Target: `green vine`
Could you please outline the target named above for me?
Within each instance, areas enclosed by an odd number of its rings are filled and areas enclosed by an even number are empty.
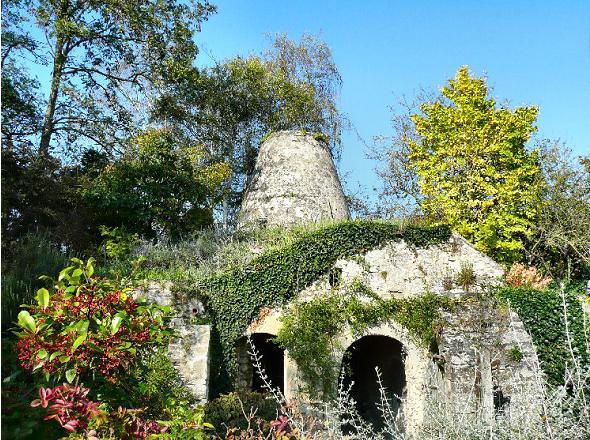
[[[296,363],[306,385],[305,391],[314,397],[329,397],[334,395],[341,365],[339,360],[334,358],[334,353],[345,348],[340,345],[338,337],[346,328],[350,329],[354,337],[362,335],[370,328],[394,319],[411,333],[417,344],[428,348],[435,340],[441,324],[441,309],[451,309],[455,302],[450,298],[427,293],[418,297],[406,299],[381,299],[367,287],[356,281],[343,292],[337,292],[305,302],[301,302],[288,309],[282,320],[282,326],[275,340],[287,350]]]
[[[381,246],[390,241],[404,240],[409,244],[421,247],[442,243],[450,239],[451,229],[445,225],[403,227],[393,223],[359,220],[338,223],[304,234],[298,239],[282,248],[267,251],[244,266],[215,275],[200,282],[195,293],[206,302],[213,323],[212,350],[215,356],[212,367],[212,395],[231,390],[237,368],[235,346],[249,324],[258,318],[262,308],[281,305],[321,277],[328,274],[338,259],[353,256]]]
[[[571,366],[573,359],[570,352],[565,331],[565,322],[562,296],[559,287],[554,284],[545,290],[538,290],[527,287],[512,288],[508,286],[500,287],[497,293],[500,298],[509,302],[513,310],[518,313],[533,340],[540,362],[549,382],[554,385],[563,385],[565,380],[565,372],[567,365]],[[590,354],[587,347],[584,326],[584,318],[581,300],[584,296],[585,286],[581,284],[573,284],[565,287],[564,297],[567,308],[568,324],[573,351],[579,362],[583,363],[582,367],[590,368]]]

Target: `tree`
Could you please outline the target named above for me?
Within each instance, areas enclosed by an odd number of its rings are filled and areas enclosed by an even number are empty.
[[[29,233],[40,233],[45,237],[50,238],[58,247],[77,252],[89,249],[97,237],[96,227],[76,188],[78,186],[80,170],[75,167],[64,167],[57,158],[40,157],[30,152],[18,152],[2,149],[2,160],[1,188],[2,196],[2,260],[4,264],[13,257],[20,241]]]
[[[39,83],[29,77],[24,70],[12,62],[2,68],[1,88],[2,102],[2,125],[1,129],[2,137],[2,148],[11,151],[31,149],[30,137],[38,132],[41,124],[40,103],[38,92]]]
[[[568,149],[557,143],[544,142],[541,149],[541,170],[543,175],[538,210],[539,214],[534,234],[526,244],[526,252],[530,262],[537,265],[556,278],[568,280],[575,279],[585,279],[590,273],[590,162],[583,158],[575,160]]]
[[[17,10],[12,15],[20,17],[11,21],[3,31],[12,36],[25,35],[14,30],[18,26],[36,27],[45,38],[11,38],[11,44],[3,54],[3,63],[23,50],[43,52],[43,57],[35,60],[41,63],[46,59],[52,67],[50,87],[40,132],[39,155],[49,156],[52,137],[64,135],[69,146],[78,140],[112,151],[132,133],[133,112],[125,105],[131,94],[139,92],[147,85],[173,80],[189,69],[197,50],[192,38],[202,23],[215,8],[207,2],[164,0],[160,1],[140,0],[114,0],[92,1],[70,0],[24,0],[12,2],[7,6]]]
[[[459,69],[454,79],[450,79],[447,86],[442,88],[442,95],[434,101],[422,103],[420,112],[411,116],[418,138],[408,138],[410,168],[415,171],[423,198],[421,208],[428,215],[443,219],[484,252],[502,262],[509,262],[522,257],[524,241],[532,235],[537,217],[538,188],[540,173],[537,151],[528,151],[526,145],[535,129],[534,125],[538,112],[537,107],[520,107],[513,110],[498,104],[490,97],[485,78],[474,78],[465,65]]]
[[[41,123],[39,88],[39,82],[28,75],[20,60],[11,59],[10,55],[24,50],[32,54],[38,60],[35,42],[22,27],[24,19],[21,9],[24,3],[20,0],[8,0],[2,4],[2,57],[1,61],[2,73],[1,84],[2,106],[2,148],[12,151],[20,150],[31,147],[30,137],[39,131]]]
[[[239,206],[246,183],[253,170],[259,146],[265,135],[278,130],[304,130],[314,133],[323,133],[336,155],[339,146],[342,118],[336,106],[341,79],[328,47],[322,42],[310,36],[304,36],[300,43],[294,43],[281,34],[274,40],[272,48],[264,56],[236,57],[210,68],[195,71],[189,80],[174,85],[158,102],[154,117],[165,126],[174,129],[178,136],[197,141],[205,146],[209,154],[230,165],[231,175],[226,184],[222,215],[225,225],[231,223]]]
[[[215,201],[216,190],[227,175],[227,166],[222,163],[205,164],[206,157],[201,147],[188,145],[178,145],[170,131],[163,129],[150,129],[132,141],[132,146],[123,158],[104,167],[94,178],[88,177],[83,184],[82,194],[87,204],[97,218],[97,223],[110,227],[122,227],[125,231],[151,237],[163,232],[174,238],[212,224],[212,207]],[[96,174],[96,168],[91,171]]]

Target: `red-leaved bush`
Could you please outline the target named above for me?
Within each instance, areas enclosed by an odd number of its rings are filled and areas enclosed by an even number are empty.
[[[138,359],[138,352],[155,346],[164,346],[171,333],[164,320],[169,308],[139,303],[129,296],[125,289],[121,289],[106,280],[93,276],[92,260],[85,264],[79,260],[73,260],[77,264],[63,270],[60,274],[53,293],[41,288],[37,295],[37,305],[19,313],[19,325],[22,329],[18,334],[17,353],[22,367],[33,372],[43,373],[49,381],[57,382],[64,377],[71,383],[76,377],[83,378],[90,374],[97,375],[114,384],[134,367]]]
[[[89,389],[74,385],[65,384],[52,388],[41,388],[39,391],[40,398],[35,400],[31,404],[32,407],[37,407],[48,408],[48,414],[44,420],[56,419],[62,427],[71,432],[86,429],[90,420],[100,414],[98,407],[99,403],[88,399]]]

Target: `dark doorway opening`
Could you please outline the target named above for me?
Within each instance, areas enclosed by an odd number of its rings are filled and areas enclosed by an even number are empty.
[[[384,425],[379,407],[381,396],[375,367],[378,367],[381,374],[381,380],[389,404],[393,411],[397,412],[401,403],[400,399],[404,395],[406,383],[403,346],[399,341],[387,336],[372,335],[361,338],[353,343],[347,350],[344,357],[342,366],[344,377],[344,385],[346,390],[352,384],[350,395],[356,402],[356,408],[360,416],[377,430],[382,429]]]
[[[284,394],[284,350],[273,341],[274,336],[266,333],[259,333],[251,335],[252,342],[261,358],[261,364],[273,388],[279,388]],[[264,392],[268,391],[264,387],[264,383],[256,368],[252,368],[252,382],[251,391]]]

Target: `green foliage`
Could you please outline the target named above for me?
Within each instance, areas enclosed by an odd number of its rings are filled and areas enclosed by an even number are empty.
[[[523,354],[521,350],[520,350],[518,346],[513,346],[509,349],[508,354],[509,358],[514,361],[519,362],[523,359]]]
[[[513,310],[517,312],[531,336],[536,347],[540,362],[550,384],[555,385],[562,385],[567,382],[564,372],[567,365],[571,366],[572,358],[567,341],[563,301],[567,308],[567,322],[571,339],[572,349],[582,368],[586,368],[590,361],[590,354],[586,344],[584,324],[584,313],[582,307],[585,286],[581,284],[571,284],[564,287],[563,298],[559,287],[554,284],[545,290],[537,290],[527,287],[512,288],[507,286],[499,288],[497,294],[503,300],[508,301]]]
[[[219,396],[205,404],[204,411],[204,419],[211,423],[215,427],[216,435],[224,439],[228,428],[238,428],[241,430],[248,428],[248,421],[243,413],[249,414],[251,409],[256,410],[256,416],[265,421],[271,421],[276,419],[278,414],[278,408],[276,402],[271,398],[264,394],[252,392],[233,392],[228,394]]]
[[[134,382],[133,387],[125,391],[129,394],[125,398],[128,407],[139,408],[144,408],[145,414],[152,418],[163,419],[162,415],[171,408],[170,401],[181,402],[190,401],[192,397],[189,390],[181,383],[178,373],[167,354],[166,348],[161,348],[155,352],[147,353],[142,361],[131,374],[130,382]]]
[[[440,325],[440,312],[441,308],[450,309],[454,302],[448,298],[428,293],[417,298],[382,300],[371,290],[356,281],[344,291],[299,303],[288,309],[282,320],[282,326],[276,338],[277,342],[289,352],[289,356],[295,360],[307,386],[307,390],[312,396],[333,397],[341,365],[334,357],[335,350],[346,348],[340,346],[337,337],[348,327],[357,338],[369,328],[394,319],[411,332],[417,343],[428,348],[435,342]]]
[[[328,145],[329,143],[329,139],[327,136],[320,132],[317,132],[313,134],[313,138],[318,141],[322,142]]]
[[[157,231],[163,231],[174,237],[210,225],[212,221],[212,213],[213,197],[216,189],[227,175],[227,168],[224,164],[216,163],[208,166],[204,162],[205,158],[201,148],[187,145],[178,145],[171,132],[164,130],[149,130],[134,140],[135,152],[105,168],[96,179],[87,179],[82,192],[84,198],[102,224],[111,227],[122,227],[129,233],[135,233],[153,237]]]
[[[89,212],[76,189],[79,183],[75,168],[65,167],[57,160],[37,157],[27,152],[9,151],[2,148],[2,159],[1,187],[2,195],[2,262],[10,260],[19,241],[28,233],[46,233],[53,243],[74,251],[85,251],[95,242],[96,227]]]
[[[118,259],[128,256],[133,246],[137,243],[139,238],[137,234],[130,234],[126,232],[124,228],[117,228],[119,227],[110,228],[102,225],[99,229],[104,240],[104,245],[106,253],[109,258]]]
[[[1,112],[2,118],[2,148],[13,151],[30,147],[30,141],[28,137],[39,130],[41,119],[38,93],[39,85],[38,81],[28,77],[25,71],[13,62],[2,65],[3,74],[1,80],[2,106]],[[3,39],[3,50],[7,41]]]
[[[442,90],[442,97],[434,101],[423,103],[420,107],[421,113],[411,116],[419,138],[408,140],[411,166],[417,173],[419,186],[424,197],[420,207],[428,214],[442,217],[452,228],[472,242],[482,251],[501,262],[510,262],[522,257],[524,240],[531,236],[537,214],[537,185],[540,175],[537,152],[528,152],[525,145],[535,130],[534,124],[538,113],[537,107],[521,107],[514,110],[500,106],[489,96],[485,79],[472,77],[467,67],[462,67]]]
[[[583,158],[574,159],[569,151],[560,144],[543,146],[541,158],[541,168],[543,175],[543,183],[541,188],[540,213],[536,226],[534,235],[527,244],[527,255],[541,269],[556,279],[577,280],[589,279],[590,275],[590,208],[590,164],[587,160],[585,168]]]
[[[448,226],[408,226],[403,228],[393,223],[364,221],[348,221],[331,225],[305,234],[286,246],[269,250],[241,267],[234,268],[201,281],[197,287],[197,294],[205,301],[212,316],[214,327],[213,340],[214,348],[223,354],[223,361],[219,361],[217,376],[213,377],[213,393],[228,389],[231,385],[226,381],[235,374],[237,366],[234,351],[235,344],[249,324],[258,318],[261,308],[279,305],[294,297],[296,293],[310,285],[321,276],[327,275],[338,258],[350,257],[380,246],[389,241],[405,240],[416,246],[426,246],[447,241],[451,233]]]
[[[10,260],[2,270],[2,325],[3,329],[10,327],[16,319],[21,304],[32,304],[37,290],[46,283],[38,279],[41,275],[57,272],[69,262],[70,257],[59,248],[47,233],[28,233],[16,242],[10,252]]]
[[[210,440],[215,427],[211,423],[204,421],[204,408],[200,406],[195,408],[191,408],[186,401],[168,400],[166,401],[166,406],[163,414],[166,420],[158,420],[158,424],[167,428],[165,433],[154,434],[148,437],[148,439],[158,440],[163,439],[196,440]]]
[[[171,333],[164,322],[169,308],[143,304],[128,297],[126,291],[107,281],[93,276],[94,270],[92,258],[86,264],[78,259],[72,259],[74,264],[61,271],[52,292],[42,288],[37,292],[37,304],[19,313],[17,322],[19,327],[17,349],[22,368],[43,375],[46,383],[58,383],[65,379],[70,383],[81,380],[92,380],[94,385],[102,381],[107,386],[124,383],[131,368],[137,366],[140,352],[165,345]]]

